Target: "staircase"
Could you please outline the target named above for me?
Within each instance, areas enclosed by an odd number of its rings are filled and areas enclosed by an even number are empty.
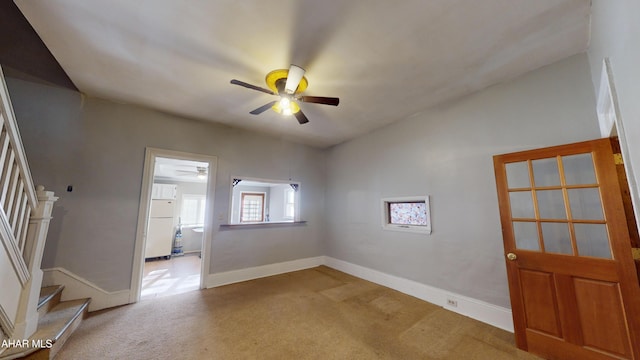
[[[0,360],[19,359],[53,359],[66,341],[80,324],[87,312],[90,299],[84,299],[65,301],[61,301],[63,286],[49,286],[41,288],[39,300],[37,309],[39,318],[36,332],[31,336],[25,346],[14,345],[4,352],[0,353]],[[24,341],[21,345],[25,345]]]

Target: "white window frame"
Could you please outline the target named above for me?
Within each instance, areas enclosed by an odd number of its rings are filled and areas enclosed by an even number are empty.
[[[203,226],[205,222],[193,224],[193,223],[186,224],[183,215],[183,211],[185,199],[194,199],[198,200],[197,219],[201,217],[206,219],[205,210],[206,212],[206,195],[196,194],[184,194],[181,196],[180,213],[181,221],[182,225],[191,226]],[[198,216],[201,212],[202,212],[202,216]]]
[[[429,196],[423,195],[421,196],[393,197],[383,198],[381,199],[382,221],[382,226],[383,230],[397,231],[418,233],[427,234],[431,234],[432,230],[431,225],[431,214]],[[406,203],[408,202],[424,202],[426,206],[426,215],[427,225],[391,224],[390,219],[389,209],[391,203]]]
[[[284,191],[284,202],[283,200],[284,205],[283,214],[284,214],[283,218],[292,220],[295,219],[296,215],[296,204],[297,196],[296,191],[292,188]],[[287,216],[287,212],[288,206],[291,204],[293,205],[293,215],[291,216]],[[288,202],[289,196],[292,192],[293,196],[293,203]]]
[[[239,214],[239,224],[248,224],[265,223],[267,215],[266,212],[266,205],[267,196],[265,192],[255,191],[241,191],[239,195],[240,195],[239,209],[238,208]],[[242,217],[244,204],[243,201],[245,195],[250,195],[252,196],[257,195],[261,195],[262,207],[261,211],[262,219],[261,221],[243,221]]]

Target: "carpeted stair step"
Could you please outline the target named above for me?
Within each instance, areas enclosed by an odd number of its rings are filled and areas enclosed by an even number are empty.
[[[47,312],[61,301],[62,290],[64,289],[64,285],[54,285],[50,286],[42,287],[40,293],[37,309],[40,318],[46,314]]]
[[[19,359],[53,359],[66,341],[80,324],[87,312],[90,299],[82,299],[59,302],[60,298],[59,293],[55,294],[51,293],[49,299],[43,302],[42,306],[39,305],[39,311],[46,306],[48,310],[45,314],[41,313],[38,323],[38,329],[28,341],[28,347],[14,346],[0,355],[0,360]],[[54,304],[45,305],[45,302],[49,303],[53,302]]]

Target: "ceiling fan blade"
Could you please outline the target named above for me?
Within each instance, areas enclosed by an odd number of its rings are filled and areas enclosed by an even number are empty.
[[[276,95],[273,91],[244,82],[234,79],[232,79],[229,83],[245,87],[251,89],[263,92],[272,95]]]
[[[272,101],[250,112],[250,114],[257,115],[262,113],[272,107],[277,101]]]
[[[339,98],[331,97],[306,96],[301,96],[299,100],[303,102],[322,104],[336,106],[339,104]]]
[[[301,125],[309,122],[308,118],[304,115],[304,114],[301,110],[293,114]]]
[[[304,75],[305,71],[304,69],[298,66],[291,64],[287,77],[285,87],[285,92],[289,94],[294,94],[298,86]]]

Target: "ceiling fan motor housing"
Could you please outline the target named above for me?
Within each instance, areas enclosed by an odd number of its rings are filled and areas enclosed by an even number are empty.
[[[304,76],[305,70],[298,66],[292,64],[290,69],[280,69],[269,72],[265,77],[265,81],[269,89],[264,88],[234,79],[231,80],[231,84],[242,86],[250,89],[281,97],[279,101],[272,101],[251,111],[250,114],[255,115],[259,115],[270,108],[276,112],[285,115],[294,115],[300,124],[304,124],[309,122],[308,118],[301,110],[297,102],[304,102],[328,105],[337,106],[340,98],[334,97],[306,96],[299,95],[305,91],[308,86],[308,80]]]

